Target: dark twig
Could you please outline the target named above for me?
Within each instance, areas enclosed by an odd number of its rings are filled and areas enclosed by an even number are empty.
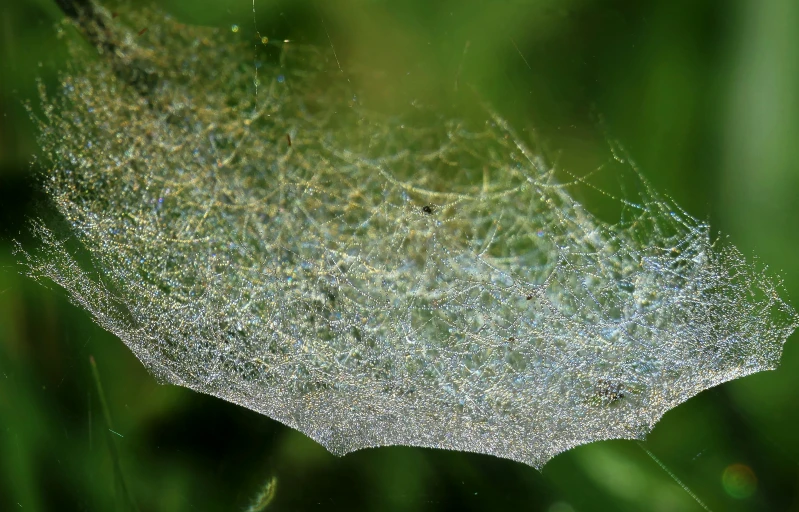
[[[111,64],[115,73],[121,80],[135,88],[143,96],[149,96],[158,81],[157,74],[148,68],[147,63],[135,58],[135,52],[121,43],[123,39],[115,35],[114,30],[107,15],[93,0],[56,0],[57,4],[61,9],[76,25],[86,38]]]
[[[91,0],[56,0],[56,4],[60,7],[67,17],[71,18],[78,26],[91,43],[98,48],[108,52],[113,55],[116,48],[110,37],[110,33],[103,17]]]
[[[94,5],[88,0],[56,0],[56,3],[66,15],[78,21],[81,16],[94,14]]]

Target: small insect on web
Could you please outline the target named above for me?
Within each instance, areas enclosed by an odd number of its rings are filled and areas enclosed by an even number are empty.
[[[90,33],[101,48],[113,46],[112,63],[89,59],[73,40],[70,44],[82,64],[63,78],[59,94],[42,94],[45,116],[39,123],[41,149],[49,166],[42,183],[69,230],[34,221],[41,247],[20,249],[34,278],[56,282],[105,329],[117,335],[159,379],[238,403],[298,429],[339,455],[371,446],[412,445],[487,453],[541,467],[558,452],[600,439],[643,437],[665,412],[710,386],[777,366],[784,341],[797,325],[797,313],[780,297],[781,286],[732,248],[712,239],[708,227],[644,186],[643,197],[619,224],[608,224],[594,217],[570,195],[575,183],[556,183],[553,170],[495,114],[475,125],[415,105],[403,116],[379,115],[352,101],[352,85],[328,72],[339,68],[330,50],[287,44],[276,63],[261,67],[257,100],[252,69],[237,58],[245,47],[220,31],[180,26],[161,13],[133,11]]]

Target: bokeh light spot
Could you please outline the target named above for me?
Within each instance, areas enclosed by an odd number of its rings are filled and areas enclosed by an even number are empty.
[[[562,501],[556,502],[552,504],[549,508],[547,512],[574,512],[575,509],[568,503]]]
[[[737,499],[744,499],[750,497],[755,493],[757,486],[757,478],[751,468],[743,464],[738,463],[728,466],[724,471],[722,477],[722,484],[727,494]]]

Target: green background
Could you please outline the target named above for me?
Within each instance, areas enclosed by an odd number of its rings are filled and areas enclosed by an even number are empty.
[[[119,465],[138,510],[244,510],[271,477],[277,477],[276,497],[267,510],[538,510],[555,512],[603,510],[702,510],[634,441],[609,441],[576,448],[553,459],[541,472],[517,463],[481,455],[402,447],[369,449],[337,459],[299,433],[242,408],[182,389],[157,385],[120,341],[97,327],[57,289],[49,289],[27,279],[11,253],[12,239],[24,237],[26,219],[36,213],[35,132],[22,103],[36,100],[36,77],[54,84],[66,58],[52,26],[63,17],[52,0],[6,0],[0,7],[0,510],[125,510],[130,505],[120,493],[88,356],[95,356],[113,420]],[[573,174],[587,174],[608,158],[607,136],[621,142],[651,183],[742,250],[783,277],[789,297],[799,298],[799,2],[794,0],[642,1],[555,0],[474,2],[461,0],[285,1],[255,0],[258,31],[274,40],[288,39],[335,47],[342,69],[383,67],[408,96],[445,105],[470,96],[490,105],[528,137],[534,130],[550,156]],[[667,414],[643,444],[713,510],[799,510],[799,351],[795,336],[787,342],[781,368],[708,390]],[[251,0],[166,0],[159,4],[181,22],[240,28],[241,37],[255,37]],[[757,479],[756,492],[745,498],[742,486],[723,482],[724,469],[735,463],[748,466]],[[610,170],[597,176],[598,185],[612,189],[620,180]],[[587,197],[588,206],[611,218],[614,213],[599,199]]]

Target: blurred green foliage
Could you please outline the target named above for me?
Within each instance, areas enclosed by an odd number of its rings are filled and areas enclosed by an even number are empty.
[[[12,0],[0,6],[0,510],[244,510],[275,477],[280,481],[268,510],[700,510],[692,499],[633,442],[609,441],[578,448],[554,458],[541,473],[520,464],[481,455],[399,447],[370,449],[337,459],[305,437],[265,417],[224,402],[175,387],[157,385],[119,340],[102,331],[58,292],[26,279],[11,252],[11,239],[25,238],[25,221],[39,208],[31,161],[36,152],[35,130],[22,105],[29,100],[36,110],[36,78],[53,85],[67,65],[53,27],[62,17],[53,0]],[[799,207],[793,197],[799,185],[799,5],[795,0],[676,1],[498,0],[493,2],[344,0],[290,1],[255,0],[257,26],[261,35],[334,46],[344,73],[350,66],[382,68],[407,96],[447,106],[466,93],[494,107],[521,131],[536,132],[560,166],[585,175],[607,158],[606,131],[625,146],[655,188],[670,195],[688,211],[729,236],[730,241],[783,276],[789,296],[799,297]],[[799,355],[795,337],[787,343],[781,368],[710,389],[665,416],[645,445],[713,510],[799,510],[799,406]],[[255,37],[251,0],[166,0],[159,4],[182,22],[241,28],[242,37]],[[116,435],[109,436],[88,359],[94,355]],[[619,184],[615,176],[599,173],[597,185],[612,191]],[[114,467],[118,462],[133,504],[120,493]],[[586,197],[586,202],[601,214],[607,199]]]

